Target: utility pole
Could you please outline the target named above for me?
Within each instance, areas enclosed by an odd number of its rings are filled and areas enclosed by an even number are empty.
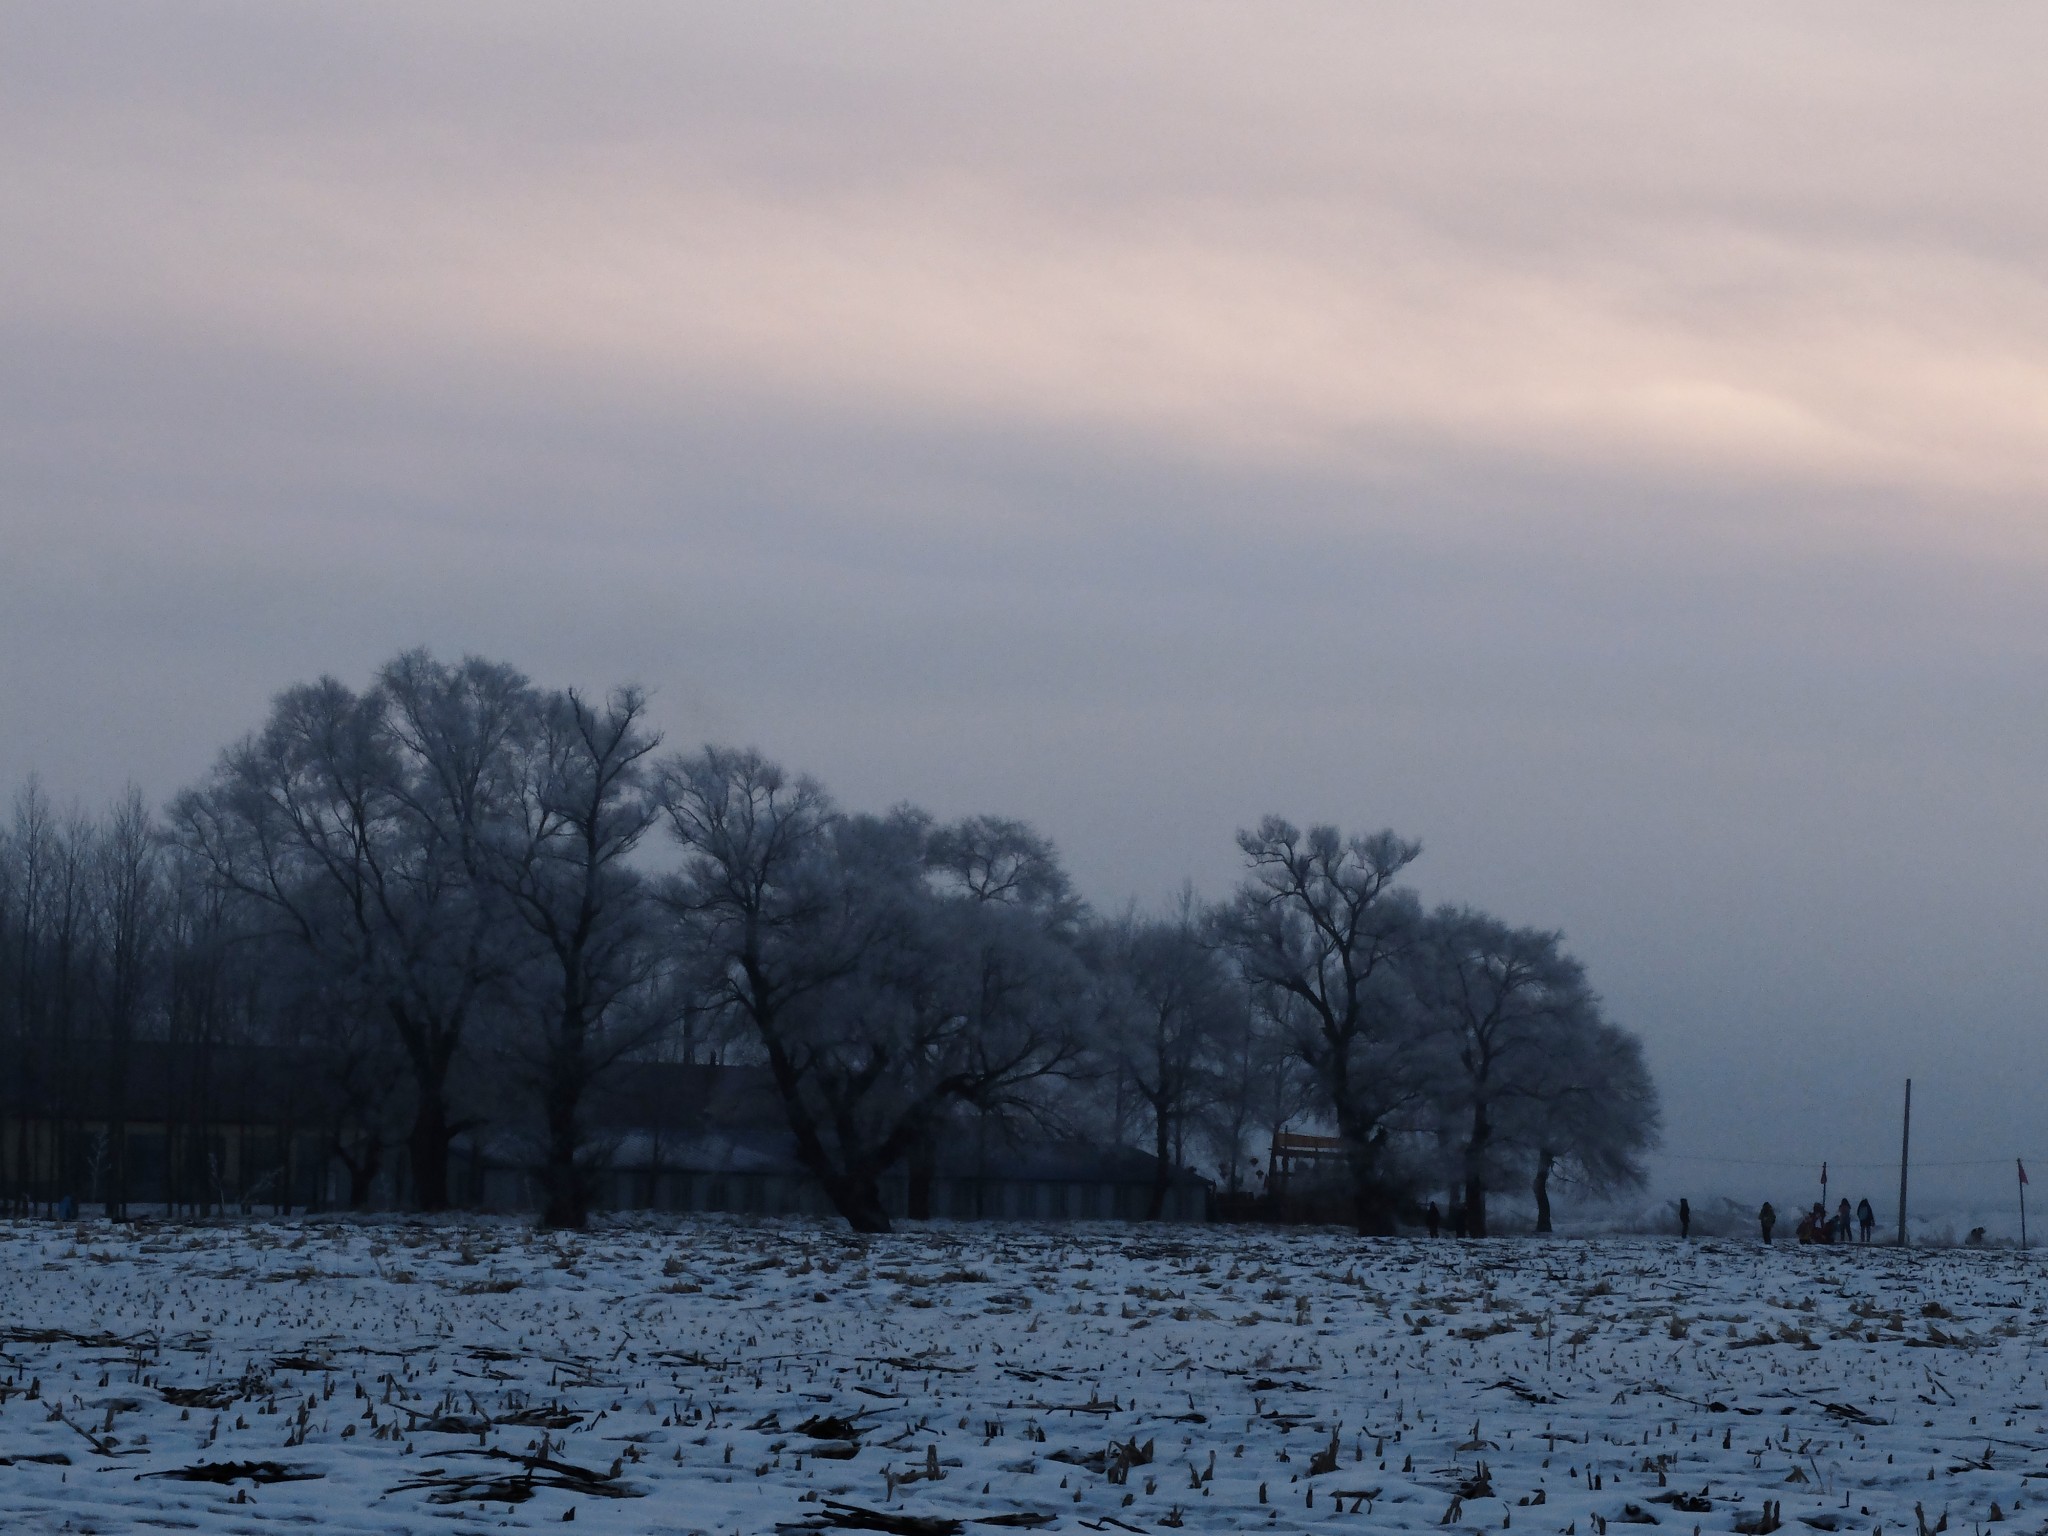
[[[1903,1119],[1897,1245],[1903,1247],[1907,1244],[1906,1228],[1908,1161],[1910,1145],[1911,1079],[1907,1079],[1905,1085],[1904,1115]]]

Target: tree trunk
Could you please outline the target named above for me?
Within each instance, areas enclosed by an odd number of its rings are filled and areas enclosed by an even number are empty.
[[[1340,1138],[1344,1141],[1347,1170],[1350,1177],[1354,1222],[1361,1236],[1392,1236],[1396,1230],[1394,1204],[1378,1175],[1378,1156],[1382,1138],[1357,1114],[1349,1088],[1349,1064],[1340,1053],[1333,1053],[1320,1068],[1330,1094]]]
[[[910,1149],[907,1161],[907,1218],[926,1222],[932,1218],[932,1199],[936,1168],[936,1146],[930,1133],[919,1136]]]
[[[1168,1160],[1170,1142],[1168,1117],[1155,1107],[1155,1163],[1147,1213],[1147,1220],[1156,1221],[1162,1217],[1170,1184],[1170,1168]]]
[[[881,1200],[879,1190],[879,1170],[897,1154],[893,1148],[886,1151],[881,1166],[870,1165],[842,1147],[838,1164],[827,1150],[812,1109],[804,1100],[799,1071],[770,1025],[755,1021],[797,1149],[798,1159],[825,1192],[837,1212],[855,1232],[880,1234],[892,1231],[891,1220]]]
[[[1474,1103],[1472,1127],[1464,1155],[1464,1203],[1467,1235],[1474,1238],[1487,1237],[1486,1189],[1484,1163],[1492,1132],[1487,1103],[1481,1098]]]
[[[362,1166],[345,1162],[349,1178],[348,1206],[350,1210],[360,1212],[368,1208],[377,1171],[378,1159],[374,1150]]]
[[[347,1172],[349,1181],[348,1208],[353,1211],[362,1211],[368,1207],[374,1182],[381,1166],[382,1142],[372,1134],[362,1145],[359,1159],[343,1148],[339,1136],[335,1140],[335,1155]]]
[[[1536,1233],[1549,1234],[1553,1232],[1548,1185],[1549,1177],[1555,1161],[1555,1155],[1545,1148],[1539,1152],[1536,1172],[1533,1183],[1533,1191],[1537,1212]]]
[[[110,1220],[125,1220],[127,1215],[128,1133],[127,1115],[129,1050],[128,1031],[124,1020],[114,1029],[108,1066],[109,1134],[110,1165],[105,1214]]]
[[[421,1081],[418,1086],[419,1100],[408,1141],[415,1208],[424,1212],[440,1212],[449,1209],[448,1160],[453,1134],[441,1083]]]
[[[28,1174],[30,1151],[29,1118],[25,1113],[17,1119],[16,1126],[12,1197],[10,1208],[14,1216],[30,1215],[30,1188]]]
[[[1361,1236],[1393,1236],[1396,1231],[1395,1203],[1379,1175],[1379,1155],[1384,1138],[1381,1134],[1358,1125],[1352,1116],[1340,1116],[1340,1133],[1345,1141],[1347,1166],[1351,1177],[1354,1219],[1357,1230]]]
[[[433,1018],[417,1017],[398,1000],[386,1003],[409,1060],[414,1079],[416,1102],[413,1124],[407,1138],[413,1208],[425,1212],[441,1212],[450,1208],[449,1157],[454,1133],[446,1095],[449,1069],[459,1036],[455,1029],[441,1027]]]
[[[1356,1185],[1354,1192],[1355,1223],[1360,1236],[1392,1236],[1396,1234],[1395,1204],[1375,1174],[1370,1175]]]
[[[892,1230],[891,1220],[880,1198],[878,1177],[871,1173],[856,1171],[824,1180],[827,1192],[838,1212],[855,1232],[867,1234],[886,1234]]]
[[[564,1023],[562,1041],[556,1047],[546,1087],[547,1157],[543,1178],[545,1193],[541,1225],[546,1228],[579,1231],[587,1226],[590,1193],[586,1170],[578,1163],[583,1141],[580,1109],[586,1077],[580,1024]]]

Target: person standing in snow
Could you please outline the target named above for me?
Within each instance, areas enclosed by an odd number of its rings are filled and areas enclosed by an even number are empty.
[[[1690,1213],[1689,1201],[1682,1196],[1678,1203],[1677,1211],[1682,1239],[1689,1240]]]
[[[1874,1211],[1867,1197],[1859,1200],[1856,1213],[1861,1235],[1861,1241],[1865,1244],[1870,1243],[1875,1221]]]
[[[1766,1201],[1759,1212],[1759,1219],[1763,1244],[1770,1245],[1777,1214],[1770,1202]]]
[[[1849,1202],[1844,1196],[1839,1203],[1835,1219],[1839,1233],[1837,1241],[1843,1244],[1849,1243],[1852,1238],[1852,1216]]]
[[[1429,1237],[1434,1239],[1440,1236],[1441,1214],[1437,1201],[1432,1200],[1428,1205],[1425,1215],[1426,1224]]]

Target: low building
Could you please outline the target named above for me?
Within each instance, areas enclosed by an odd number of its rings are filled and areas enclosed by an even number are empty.
[[[29,1058],[0,1067],[0,1199],[18,1213],[97,1209],[124,1191],[127,1209],[211,1213],[401,1207],[407,1182],[405,1148],[393,1138],[380,1147],[373,1178],[361,1174],[364,1132],[342,1112],[314,1054],[253,1046],[194,1046],[133,1042],[122,1084],[111,1081],[105,1053],[79,1048],[61,1073]],[[744,1066],[635,1062],[592,1094],[589,1107],[598,1210],[830,1215],[830,1201],[797,1156],[796,1144],[765,1070]],[[917,1192],[907,1168],[892,1169],[880,1182],[884,1207],[901,1219],[916,1205],[938,1219],[1140,1220],[1149,1212],[1159,1168],[1153,1157],[1132,1148],[1010,1135],[994,1125],[951,1133],[934,1149]],[[450,1192],[458,1205],[507,1213],[539,1209],[538,1130],[514,1112],[458,1136],[450,1157]],[[1167,1170],[1162,1217],[1176,1222],[1208,1219],[1209,1183],[1187,1170]],[[357,1156],[355,1189],[340,1150]]]
[[[742,1066],[651,1064],[623,1077],[592,1104],[601,1157],[598,1206],[613,1210],[829,1215],[832,1209],[823,1189],[804,1167],[766,1071]],[[1079,1141],[1021,1137],[992,1127],[950,1134],[933,1153],[925,1204],[931,1217],[955,1219],[1143,1220],[1149,1211],[1159,1166],[1152,1156],[1134,1149]],[[485,1143],[481,1195],[487,1209],[534,1209],[539,1203],[537,1178],[518,1141],[500,1136]],[[1206,1221],[1212,1186],[1189,1170],[1170,1169],[1161,1220]],[[913,1206],[910,1171],[899,1166],[879,1181],[883,1205],[893,1218],[907,1218]]]

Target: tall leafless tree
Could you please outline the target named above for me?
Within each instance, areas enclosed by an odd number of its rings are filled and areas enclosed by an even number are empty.
[[[1150,1124],[1155,1171],[1146,1216],[1155,1221],[1162,1215],[1176,1165],[1182,1162],[1187,1132],[1219,1098],[1233,1036],[1241,1034],[1243,989],[1211,942],[1192,891],[1183,891],[1174,915],[1163,919],[1123,918],[1106,925],[1096,939],[1097,973],[1104,990],[1103,1037],[1097,1048],[1141,1102]]]
[[[1333,826],[1316,826],[1304,833],[1280,817],[1268,816],[1257,829],[1237,835],[1250,872],[1220,918],[1219,929],[1272,1019],[1313,1074],[1345,1148],[1356,1224],[1363,1234],[1392,1232],[1397,1194],[1381,1167],[1395,1116],[1421,1096],[1408,1020],[1391,962],[1416,925],[1416,905],[1394,882],[1421,850],[1389,831],[1346,838]]]
[[[1010,878],[967,878],[964,893],[935,887],[933,869],[959,870],[950,856],[934,858],[930,820],[908,810],[880,818],[840,816],[815,780],[792,780],[756,753],[712,748],[665,765],[661,794],[670,830],[685,852],[685,866],[664,893],[690,960],[769,1066],[801,1161],[856,1231],[888,1231],[880,1180],[956,1110],[999,1112],[1028,1104],[1032,1087],[1064,1070],[1078,1054],[1072,951],[1056,917],[1008,889]]]
[[[590,1163],[585,1098],[597,1077],[662,1027],[661,1013],[627,1006],[636,992],[644,992],[658,966],[644,881],[629,859],[659,811],[646,785],[645,763],[659,742],[644,726],[646,699],[638,689],[621,688],[597,705],[571,690],[546,696],[539,707],[516,817],[500,837],[491,869],[517,916],[537,942],[536,979],[526,984],[523,1012],[538,1019],[538,1086],[545,1125],[542,1225],[581,1230],[588,1222],[595,1172]]]
[[[110,813],[96,840],[93,874],[94,902],[100,934],[94,981],[106,1048],[103,1095],[109,1150],[105,1207],[108,1217],[125,1218],[128,1198],[128,1122],[132,1049],[150,990],[150,974],[160,953],[162,902],[161,853],[155,825],[138,789],[132,787]]]
[[[1217,1161],[1227,1195],[1236,1196],[1249,1191],[1249,1175],[1255,1174],[1262,1150],[1269,1149],[1277,1132],[1313,1110],[1319,1099],[1303,1064],[1288,1044],[1291,1032],[1274,1028],[1271,1018],[1255,1004],[1251,989],[1238,977],[1226,1035],[1218,1050],[1223,1064],[1213,1100],[1204,1118],[1205,1137]]]
[[[1531,1185],[1538,1233],[1552,1232],[1551,1180],[1563,1176],[1593,1195],[1607,1195],[1645,1183],[1645,1155],[1657,1145],[1661,1115],[1658,1091],[1646,1063],[1639,1038],[1588,1011],[1570,1019],[1556,1032],[1543,1060],[1537,1091],[1523,1099],[1503,1133],[1525,1148],[1531,1167]]]
[[[1456,1120],[1464,1231],[1478,1239],[1488,1235],[1488,1193],[1500,1162],[1496,1142],[1503,1114],[1556,1090],[1543,1068],[1578,1021],[1597,1016],[1598,1006],[1579,963],[1564,952],[1558,933],[1510,926],[1470,907],[1444,907],[1430,914],[1403,953],[1401,968],[1413,990],[1423,1024],[1437,1046],[1442,1075],[1433,1093],[1440,1113]]]
[[[264,729],[225,752],[206,786],[179,797],[171,813],[177,837],[212,873],[337,974],[360,978],[402,1045],[411,1068],[415,1101],[408,1147],[414,1202],[424,1210],[443,1210],[450,1202],[448,1152],[459,1127],[450,1103],[451,1071],[468,1029],[516,962],[503,901],[483,871],[493,823],[509,817],[518,786],[518,741],[533,722],[533,690],[514,669],[472,658],[451,667],[415,651],[387,666],[374,689],[358,695],[331,678],[281,694]]]

